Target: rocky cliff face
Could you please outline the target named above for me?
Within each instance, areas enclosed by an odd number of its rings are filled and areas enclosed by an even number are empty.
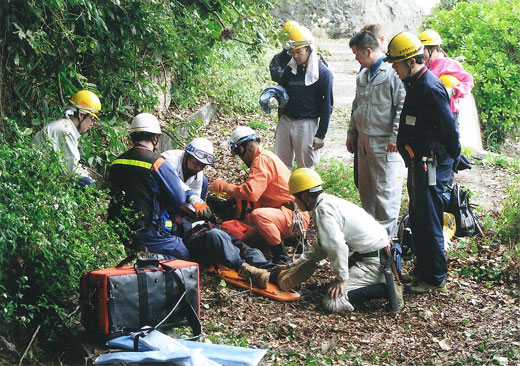
[[[279,4],[272,9],[272,14],[275,18],[279,18],[282,24],[287,20],[295,20],[311,29],[318,36],[321,32],[331,38],[349,38],[363,26],[369,23],[378,23],[382,25],[388,39],[402,30],[415,32],[422,20],[424,15],[423,11],[417,4],[416,0],[298,0],[280,0]]]

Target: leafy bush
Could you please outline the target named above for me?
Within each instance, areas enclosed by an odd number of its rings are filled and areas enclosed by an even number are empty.
[[[216,104],[219,111],[226,115],[249,114],[259,111],[258,99],[263,88],[271,84],[268,66],[269,61],[265,55],[252,61],[249,48],[241,44],[237,45],[222,44],[215,48],[213,53],[208,57],[206,62],[193,69],[191,74],[184,75],[177,89],[172,90],[172,96],[180,106],[196,104],[209,99]]]
[[[518,42],[520,38],[520,5],[519,1],[501,0],[475,0],[468,2],[459,2],[451,11],[444,10],[436,12],[425,20],[424,28],[432,28],[439,32],[443,40],[443,47],[450,57],[462,56],[464,60],[464,66],[473,76],[475,80],[474,93],[484,131],[485,140],[491,148],[496,148],[510,134],[517,134],[520,123],[520,48]]]
[[[325,164],[317,166],[316,170],[320,175],[324,183],[323,186],[326,192],[348,200],[360,206],[361,204],[358,191],[354,183],[353,171],[350,167],[346,166],[341,162],[335,159],[332,159]]]
[[[0,134],[0,228],[0,269],[0,334],[24,346],[36,327],[41,325],[41,333],[49,340],[55,340],[56,336],[78,303],[78,288],[80,275],[86,271],[115,264],[123,254],[123,248],[112,228],[106,224],[107,197],[104,192],[91,189],[82,190],[78,188],[75,177],[65,177],[57,154],[46,153],[32,146],[28,135],[29,130],[22,132],[12,120],[6,123],[10,131],[9,145],[4,134]]]
[[[100,94],[103,110],[108,116],[84,143],[84,157],[91,165],[103,170],[103,163],[112,159],[116,155],[126,124],[136,112],[151,111],[158,105],[158,90],[166,91],[167,83],[152,81],[165,79],[185,85],[173,85],[174,90],[188,90],[190,95],[208,96],[221,103],[225,112],[239,106],[241,111],[250,108],[252,99],[243,101],[240,96],[248,94],[248,85],[258,85],[257,79],[248,80],[235,77],[247,69],[247,60],[259,53],[265,40],[259,30],[270,29],[269,0],[256,0],[239,3],[233,0],[206,1],[106,0],[2,0],[0,4],[0,108],[0,116],[8,116],[24,126],[40,126],[55,119],[62,113],[62,107],[78,89],[87,88]],[[241,46],[242,64],[231,67],[229,73],[220,73],[236,45]]]
[[[511,246],[520,246],[520,181],[520,177],[516,177],[513,181],[508,191],[509,195],[504,202],[504,207],[501,212],[501,216],[503,217],[503,223],[497,229],[497,233],[500,237],[500,242],[509,244]]]

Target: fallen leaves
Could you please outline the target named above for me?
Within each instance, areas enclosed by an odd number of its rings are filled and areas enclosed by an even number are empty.
[[[428,364],[451,365],[460,360],[482,360],[472,362],[504,364],[508,362],[507,349],[519,349],[520,337],[520,298],[509,295],[510,286],[499,281],[490,286],[459,273],[462,267],[476,268],[493,264],[501,259],[503,247],[477,245],[475,253],[465,244],[456,250],[464,251],[464,257],[449,257],[448,292],[419,296],[405,294],[405,309],[395,317],[391,312],[387,300],[375,300],[357,307],[355,312],[341,315],[325,313],[321,307],[321,299],[334,275],[328,263],[318,267],[312,279],[298,288],[302,297],[298,302],[284,303],[276,302],[230,286],[221,287],[217,278],[206,272],[201,272],[201,296],[209,307],[202,307],[202,323],[221,323],[225,325],[217,330],[224,336],[233,332],[246,337],[249,346],[270,349],[262,365],[284,365],[291,356],[292,364],[305,364],[304,360],[314,357],[330,357],[332,364],[344,365],[353,360],[363,360],[361,364],[410,365]],[[264,147],[272,148],[275,127],[270,116],[257,115],[245,118],[220,118],[204,128],[203,133],[216,145],[216,167],[205,170],[210,180],[217,178],[239,183],[245,181],[246,173],[241,162],[230,154],[225,140],[237,125],[247,125],[250,120],[261,120],[271,123],[269,130],[259,130]],[[490,203],[496,210],[506,179],[505,174],[492,167],[480,166],[475,171],[479,175],[467,181],[460,173],[456,181],[471,188],[472,182],[485,182],[496,195]],[[311,227],[308,237],[312,243],[315,239],[315,230]],[[205,329],[206,334],[216,334],[212,329]],[[519,363],[518,353],[513,362]],[[475,195],[475,202],[483,196]]]

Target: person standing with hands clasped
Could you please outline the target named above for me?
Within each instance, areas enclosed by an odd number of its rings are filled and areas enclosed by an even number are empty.
[[[363,208],[381,224],[385,227],[390,238],[395,234],[401,201],[401,196],[404,174],[404,163],[398,152],[396,142],[400,115],[404,101],[405,91],[402,82],[392,69],[391,65],[383,61],[384,55],[376,38],[371,32],[365,30],[357,33],[352,37],[349,44],[358,61],[363,68],[358,75],[356,82],[356,95],[353,103],[349,129],[347,135],[346,148],[351,153],[356,153],[357,165],[359,194]]]
[[[397,140],[397,147],[408,168],[408,178],[407,185],[410,198],[409,210],[410,224],[416,248],[416,264],[414,274],[415,280],[405,288],[410,292],[423,293],[432,290],[441,290],[445,288],[445,280],[448,268],[444,252],[443,219],[443,203],[442,194],[445,190],[455,161],[460,156],[460,146],[457,126],[450,108],[449,96],[441,81],[424,65],[423,45],[417,36],[408,32],[402,32],[393,37],[389,44],[386,61],[390,63],[406,87],[406,97],[401,114]]]

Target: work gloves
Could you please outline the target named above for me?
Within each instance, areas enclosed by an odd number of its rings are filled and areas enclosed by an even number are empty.
[[[193,204],[193,206],[195,209],[195,214],[197,218],[203,218],[207,220],[211,218],[213,215],[212,211],[206,203],[207,202],[202,202],[204,201]]]
[[[268,102],[268,107],[271,109],[278,109],[279,105],[279,104],[278,100],[274,97],[271,97]]]
[[[458,157],[455,160],[453,164],[452,169],[455,173],[458,173],[458,171],[466,170],[467,169],[471,169],[471,164],[470,162],[464,154],[460,153]]]
[[[226,192],[226,189],[228,185],[228,182],[225,181],[220,179],[218,179],[214,181],[213,182],[210,186],[209,190],[212,192]]]
[[[193,195],[189,197],[189,201],[195,210],[195,215],[197,218],[201,218],[206,220],[210,219],[213,215],[213,214],[211,210],[207,204],[201,198],[196,195]]]
[[[324,139],[318,138],[319,137],[314,137],[312,148],[314,150],[318,150],[322,148],[323,148],[324,144]]]

